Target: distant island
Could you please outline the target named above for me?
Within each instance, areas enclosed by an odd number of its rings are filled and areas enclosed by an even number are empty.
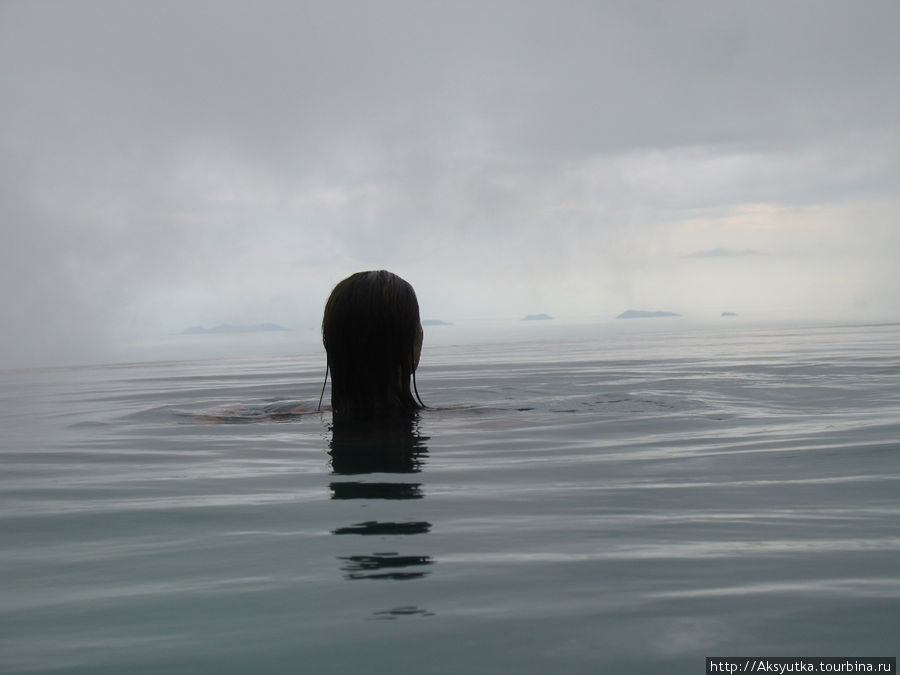
[[[523,318],[522,321],[536,321],[551,320],[554,318],[544,313],[538,314],[528,315]]]
[[[437,319],[432,319],[430,320],[422,320],[421,322],[422,326],[443,326],[454,325],[451,323],[447,322]]]
[[[723,312],[722,312],[721,316],[724,317],[732,317],[737,316],[737,314],[733,312],[727,311]]]
[[[287,329],[279,325],[270,323],[265,323],[254,325],[241,325],[237,326],[228,324],[224,324],[211,328],[205,328],[201,326],[194,326],[187,329],[181,333],[185,335],[196,334],[224,334],[286,331]]]
[[[678,317],[682,315],[676,313],[664,311],[653,311],[631,310],[627,310],[615,318],[620,319],[650,318],[667,317]]]

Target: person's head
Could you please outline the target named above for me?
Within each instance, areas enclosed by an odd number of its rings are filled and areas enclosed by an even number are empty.
[[[418,364],[423,336],[416,295],[411,285],[392,273],[382,270],[356,273],[338,283],[328,298],[323,315],[322,331],[332,383],[332,407],[336,414],[359,417],[369,417],[413,411],[421,406],[411,392],[410,381]]]

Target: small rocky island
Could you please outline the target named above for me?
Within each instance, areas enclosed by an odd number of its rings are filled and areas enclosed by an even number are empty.
[[[521,321],[538,321],[551,320],[554,318],[544,313],[540,314],[534,314],[525,316]]]
[[[447,322],[437,319],[429,319],[427,320],[422,320],[421,323],[422,326],[445,326],[452,325],[452,323]]]
[[[618,319],[652,318],[667,317],[677,317],[681,316],[680,314],[664,311],[627,310],[616,317]]]
[[[728,311],[724,311],[723,313],[722,311],[721,317],[733,317],[737,316],[737,314],[733,312]]]
[[[253,325],[238,325],[224,324],[211,328],[205,328],[201,326],[194,326],[187,329],[181,333],[185,335],[202,334],[224,334],[286,331],[287,329],[279,325],[271,323],[265,323]]]

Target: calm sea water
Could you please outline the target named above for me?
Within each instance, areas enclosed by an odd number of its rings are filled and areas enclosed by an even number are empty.
[[[309,672],[703,672],[705,655],[897,655],[900,614],[900,325],[660,331],[429,348],[427,341],[417,385],[429,408],[406,427],[382,431],[333,429],[330,414],[275,415],[295,402],[316,405],[324,367],[320,355],[19,371],[0,373],[0,576],[0,669],[4,672]]]

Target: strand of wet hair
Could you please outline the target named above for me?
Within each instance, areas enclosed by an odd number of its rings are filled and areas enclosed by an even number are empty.
[[[427,408],[427,407],[422,400],[417,389],[415,371],[413,371],[412,374],[413,387],[415,394],[416,398],[418,402],[423,408]]]
[[[322,402],[328,378],[330,364],[326,362],[326,369],[325,378],[323,382],[323,385],[318,404],[316,411],[319,412],[321,411]]]

